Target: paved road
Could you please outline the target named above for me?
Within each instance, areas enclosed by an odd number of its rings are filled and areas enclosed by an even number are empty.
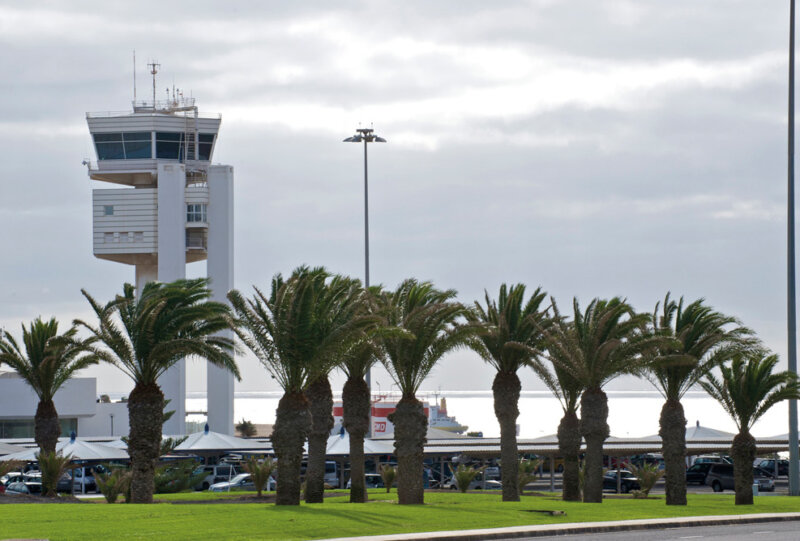
[[[755,539],[764,539],[786,541],[800,541],[800,522],[791,522],[786,522],[700,527],[660,529],[650,530],[640,530],[625,532],[599,533],[591,533],[579,535],[552,536],[542,537],[520,538],[515,539],[528,539],[532,541],[553,540],[566,540],[570,539],[584,541],[672,541],[695,540],[751,541]]]

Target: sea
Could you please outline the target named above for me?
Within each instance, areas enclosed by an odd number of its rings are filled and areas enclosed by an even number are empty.
[[[643,437],[657,434],[659,415],[665,399],[656,391],[607,391],[609,406],[610,435],[625,438]],[[467,425],[470,432],[482,432],[484,437],[499,437],[499,427],[493,410],[493,399],[491,391],[440,391],[418,392],[418,398],[432,402],[446,398],[447,413],[463,425]],[[548,391],[523,391],[519,403],[519,438],[536,438],[556,433],[562,414],[560,403]],[[689,391],[682,401],[688,426],[698,424],[702,426],[733,433],[738,431],[736,425],[719,404],[702,391]],[[234,413],[236,422],[247,420],[256,424],[273,424],[281,392],[251,392],[235,392]],[[755,437],[770,437],[788,434],[788,403],[783,402],[772,408],[756,423],[751,432]],[[205,392],[188,392],[187,397],[187,412],[207,411]],[[203,417],[189,415],[187,421],[201,422]],[[341,397],[335,394],[333,399],[337,400]]]

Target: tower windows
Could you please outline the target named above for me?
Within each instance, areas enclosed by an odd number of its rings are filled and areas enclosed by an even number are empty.
[[[193,228],[191,229],[186,229],[186,245],[187,249],[206,249],[206,233],[205,229]]]
[[[187,158],[194,159],[195,154],[194,149],[195,142],[193,133],[174,132],[156,132],[156,158],[178,160],[182,162]],[[198,136],[198,155],[196,159],[204,161],[209,161],[211,156],[215,135],[200,133]]]
[[[99,160],[147,159],[151,159],[152,155],[151,142],[152,136],[151,132],[122,132],[120,133],[99,133],[93,134],[98,157]]]
[[[203,223],[207,222],[207,204],[187,204],[187,215],[186,219],[187,223],[195,223],[199,222]]]

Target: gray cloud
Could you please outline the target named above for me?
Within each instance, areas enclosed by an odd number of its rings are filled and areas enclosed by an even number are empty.
[[[236,170],[236,284],[244,291],[302,263],[325,265],[335,271],[360,276],[363,271],[363,199],[361,147],[340,143],[360,123],[370,123],[391,142],[370,149],[372,279],[391,287],[410,275],[456,289],[465,303],[495,291],[502,281],[541,285],[567,307],[573,295],[585,303],[595,296],[626,295],[640,310],[649,310],[667,292],[702,297],[756,329],[772,349],[785,353],[785,134],[787,12],[783,3],[734,1],[579,1],[533,0],[529,2],[233,2],[194,2],[190,13],[185,6],[143,1],[133,5],[93,2],[0,2],[0,38],[5,76],[0,85],[0,144],[5,158],[0,193],[0,222],[6,255],[0,262],[0,325],[12,329],[37,314],[88,318],[81,287],[106,300],[133,278],[132,268],[94,259],[91,252],[90,184],[79,161],[94,157],[84,120],[85,111],[126,110],[132,97],[131,50],[137,49],[139,97],[150,95],[145,61],[159,59],[158,96],[173,83],[197,97],[202,110],[223,113],[223,122],[215,158]],[[472,354],[460,351],[445,359],[426,388],[487,389],[493,374]],[[244,389],[266,388],[271,384],[254,359],[246,359]],[[100,387],[123,389],[128,383],[104,368]],[[203,370],[194,366],[189,388],[199,388]],[[202,275],[203,265],[193,265],[189,272]]]

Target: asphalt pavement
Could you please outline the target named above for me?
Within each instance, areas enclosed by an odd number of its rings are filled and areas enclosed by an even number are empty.
[[[600,533],[561,535],[555,536],[512,538],[516,540],[534,539],[538,541],[549,540],[565,540],[574,539],[583,541],[588,539],[600,541],[668,541],[701,540],[750,541],[754,539],[765,539],[787,541],[800,541],[800,522],[767,522],[769,523],[702,526],[686,528],[682,527],[676,528],[629,531],[625,532],[619,531],[607,533]]]

